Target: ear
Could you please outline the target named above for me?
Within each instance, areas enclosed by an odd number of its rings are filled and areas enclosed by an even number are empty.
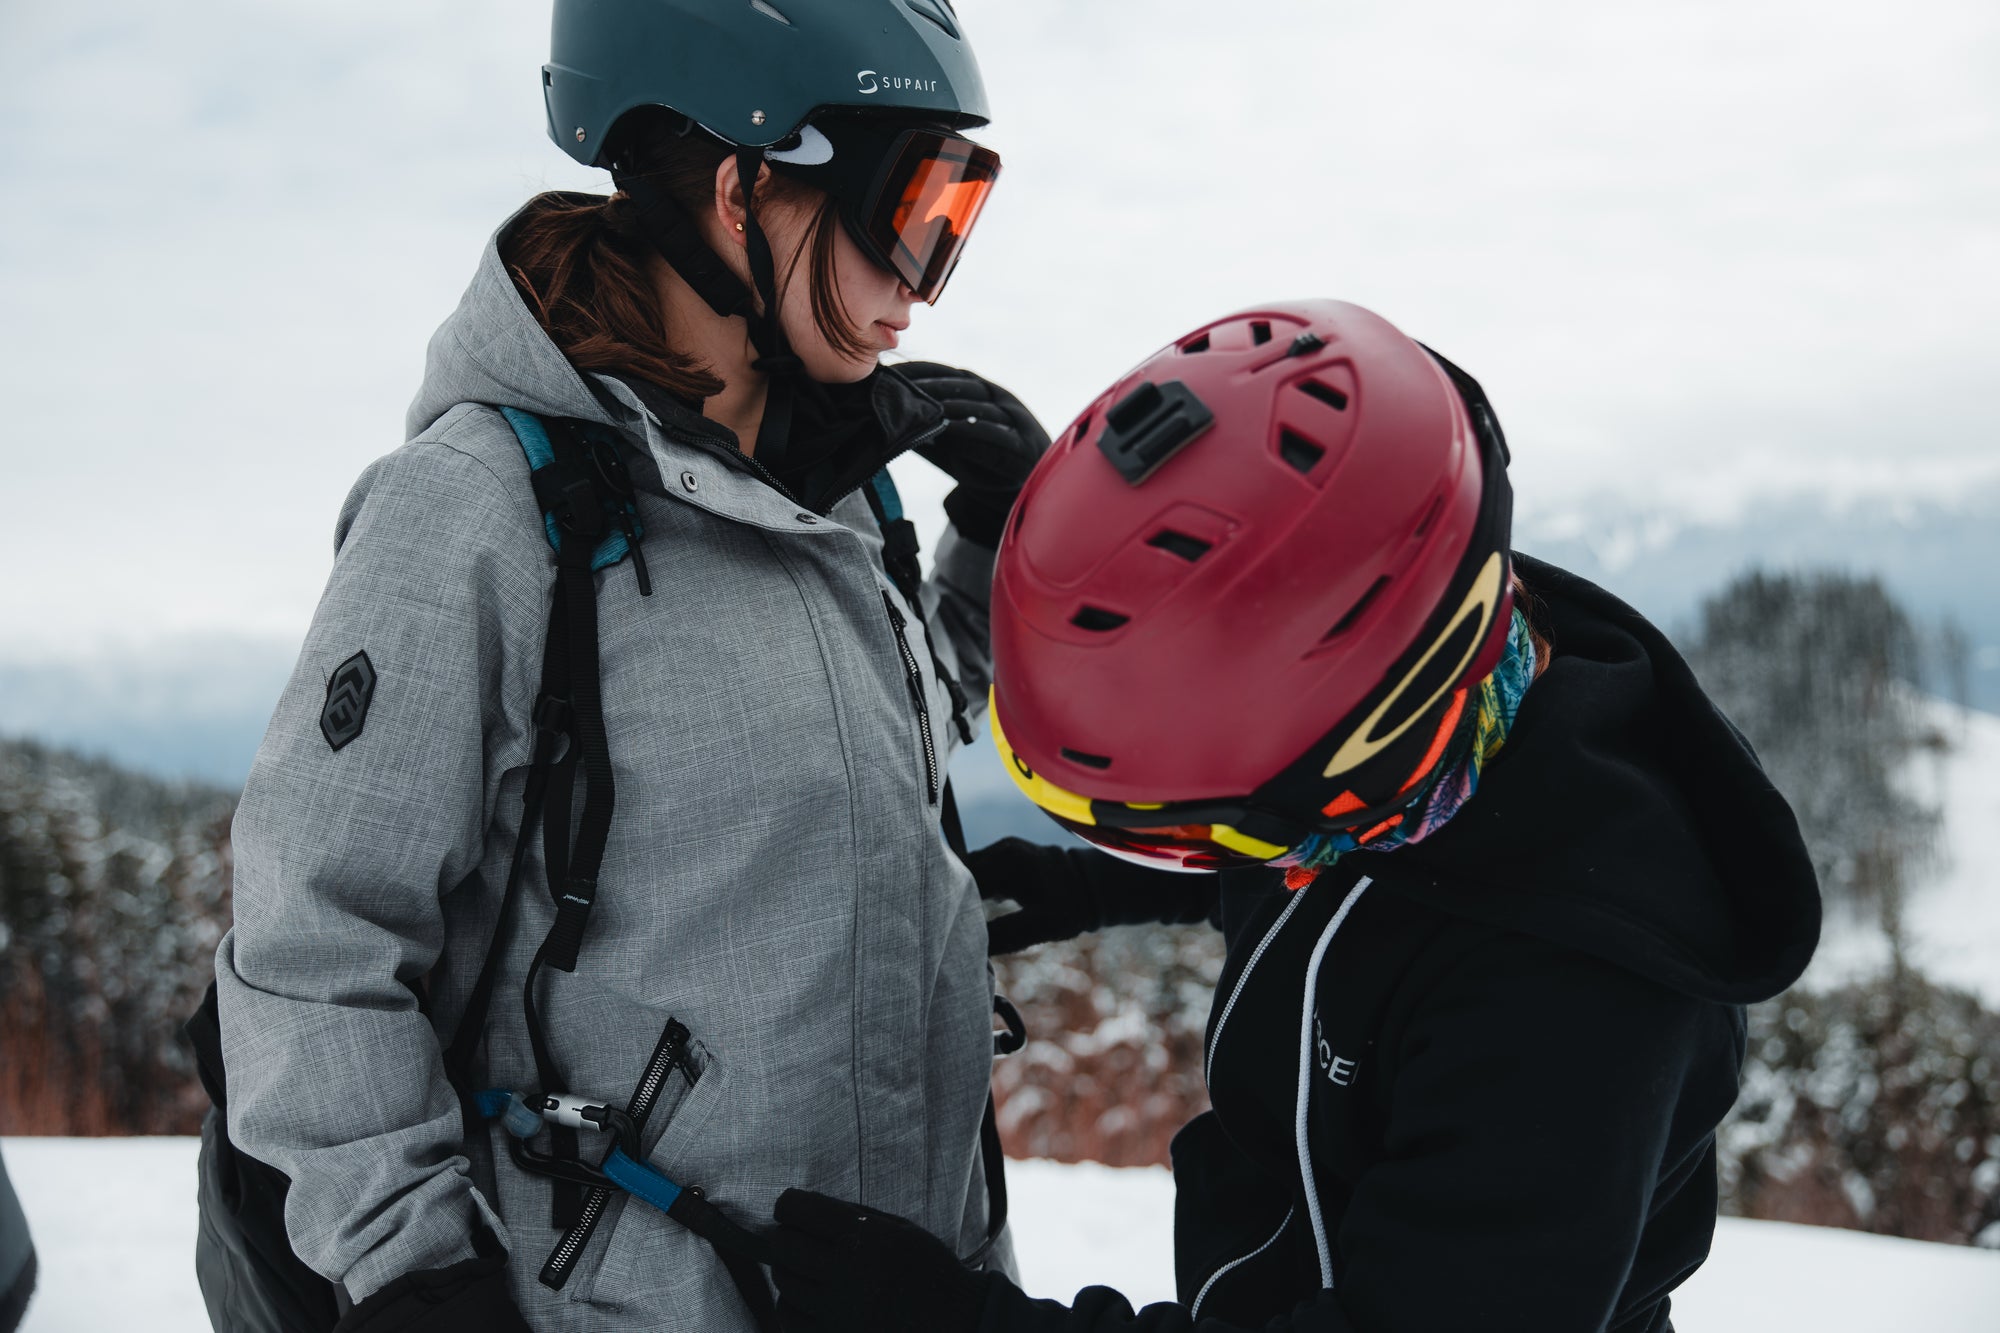
[[[735,155],[731,154],[718,164],[715,178],[714,211],[725,239],[740,247],[747,247],[747,237],[743,229],[747,214]],[[761,165],[755,183],[760,190],[771,174],[769,165]]]

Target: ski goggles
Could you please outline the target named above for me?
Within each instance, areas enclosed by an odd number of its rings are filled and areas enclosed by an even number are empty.
[[[808,125],[764,153],[773,170],[825,191],[835,200],[847,233],[875,264],[894,275],[922,301],[934,304],[942,292],[1000,172],[999,154],[947,129],[927,126],[906,127],[862,117],[832,117]]]
[[[1293,850],[1314,836],[1345,833],[1361,848],[1392,833],[1429,789],[1429,779],[1440,769],[1456,740],[1468,735],[1475,714],[1464,687],[1443,699],[1435,712],[1367,772],[1351,773],[1322,807],[1308,814],[1280,808],[1262,794],[1242,798],[1158,803],[1126,803],[1097,799],[1066,790],[1035,771],[1009,744],[1002,727],[996,698],[989,698],[989,725],[1002,764],[1023,794],[1069,833],[1123,859],[1159,868],[1198,872],[1253,865],[1282,864]]]

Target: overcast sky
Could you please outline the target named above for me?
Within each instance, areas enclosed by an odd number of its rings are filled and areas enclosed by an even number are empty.
[[[1950,496],[2000,476],[1995,410],[2000,342],[2000,7],[1989,0],[1914,0],[1902,5],[1685,0],[1673,4],[1134,0],[960,0],[996,115],[984,138],[1005,156],[1004,179],[943,305],[919,314],[905,351],[972,366],[1017,389],[1055,430],[1123,369],[1189,326],[1257,300],[1316,294],[1367,303],[1482,377],[1509,429],[1524,514],[1602,502],[1710,511],[1770,492]],[[296,637],[329,566],[331,524],[348,486],[367,461],[397,445],[429,332],[454,304],[492,227],[536,189],[597,185],[545,138],[537,77],[547,51],[547,0],[204,0],[188,5],[0,0],[0,377],[0,569],[0,658],[57,655],[188,634]],[[899,471],[930,519],[941,485],[915,462]]]

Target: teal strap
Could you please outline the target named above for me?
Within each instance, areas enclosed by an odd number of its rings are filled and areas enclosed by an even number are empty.
[[[601,1166],[605,1176],[627,1192],[651,1204],[664,1213],[669,1213],[682,1194],[682,1187],[655,1169],[635,1161],[620,1147],[614,1147]]]
[[[533,473],[553,464],[555,460],[554,446],[541,420],[534,414],[514,407],[500,406],[499,410],[514,431]],[[592,559],[593,572],[609,567],[626,558],[630,551],[625,533],[613,529],[600,543]],[[561,551],[561,530],[553,515],[544,512],[545,533],[553,550]],[[633,524],[642,537],[645,532],[633,509]]]
[[[540,419],[533,414],[514,407],[502,406],[499,410],[514,430],[528,460],[531,471],[538,470],[552,463],[555,457],[553,445]]]
[[[885,523],[902,519],[904,512],[899,493],[887,467],[883,467],[869,481],[878,523]]]

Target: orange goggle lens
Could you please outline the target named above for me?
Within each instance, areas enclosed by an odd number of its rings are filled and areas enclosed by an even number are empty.
[[[868,234],[890,269],[921,299],[933,304],[942,292],[1000,171],[998,154],[961,137],[913,129],[902,134],[877,195],[878,204]]]

